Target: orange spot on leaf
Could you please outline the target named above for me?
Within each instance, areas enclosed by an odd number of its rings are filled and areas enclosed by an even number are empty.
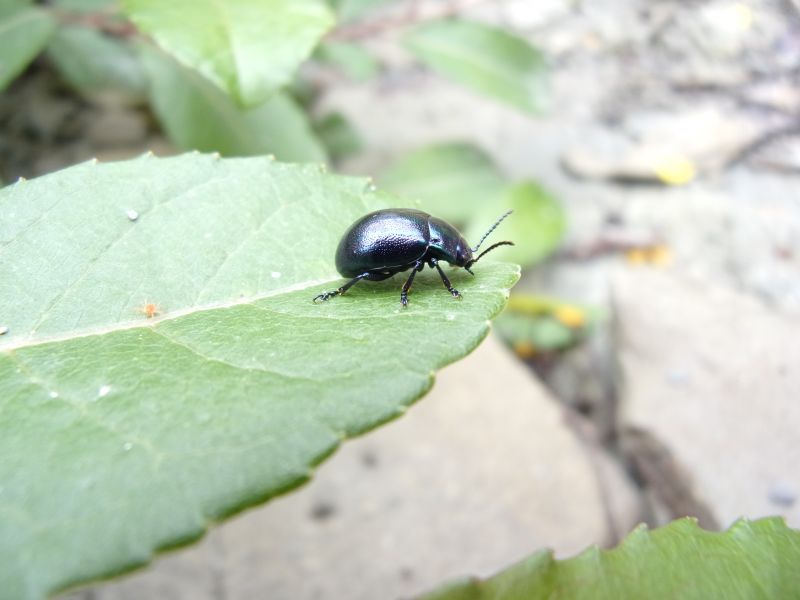
[[[161,308],[157,304],[150,302],[145,302],[144,305],[138,308],[137,312],[144,314],[146,318],[150,319],[161,314]]]

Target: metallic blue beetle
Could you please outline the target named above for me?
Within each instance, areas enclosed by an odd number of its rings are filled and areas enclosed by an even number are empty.
[[[357,282],[363,279],[374,281],[384,280],[400,272],[413,269],[401,290],[400,298],[403,306],[408,305],[408,293],[417,272],[422,270],[426,265],[437,270],[444,285],[454,298],[460,299],[461,295],[452,285],[438,263],[441,260],[458,267],[462,267],[472,274],[470,267],[488,252],[502,245],[514,245],[509,241],[502,241],[491,246],[475,258],[473,256],[486,238],[512,211],[505,213],[486,233],[475,248],[471,248],[460,233],[451,225],[422,211],[410,209],[386,209],[370,213],[359,219],[346,231],[337,248],[335,260],[337,269],[340,274],[351,279],[335,291],[322,293],[314,298],[314,302],[325,301],[344,293]]]

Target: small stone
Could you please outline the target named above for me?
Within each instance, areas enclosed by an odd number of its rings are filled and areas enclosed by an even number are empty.
[[[313,520],[324,521],[334,516],[336,512],[336,508],[333,503],[325,501],[321,501],[314,504],[311,511],[311,516]]]
[[[768,491],[768,498],[771,503],[779,506],[788,508],[793,506],[797,500],[798,490],[788,482],[783,480],[778,480],[771,484]]]

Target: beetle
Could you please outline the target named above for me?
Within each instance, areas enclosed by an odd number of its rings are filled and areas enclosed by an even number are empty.
[[[475,248],[471,248],[456,228],[443,220],[419,210],[396,208],[375,211],[362,217],[350,226],[341,239],[337,248],[335,260],[337,270],[342,276],[352,278],[336,290],[319,294],[312,301],[326,301],[345,292],[361,280],[379,281],[389,278],[398,273],[411,269],[411,273],[402,287],[400,295],[401,305],[408,306],[408,293],[413,283],[415,275],[427,265],[437,270],[445,287],[455,299],[461,299],[461,295],[453,286],[438,263],[443,260],[453,266],[463,267],[473,276],[471,268],[483,255],[500,246],[514,244],[510,241],[502,241],[494,244],[474,258],[483,242],[512,211],[505,212],[481,239]]]

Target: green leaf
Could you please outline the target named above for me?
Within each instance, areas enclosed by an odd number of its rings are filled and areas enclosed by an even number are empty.
[[[500,226],[492,239],[512,240],[515,245],[498,248],[492,252],[493,258],[528,265],[541,261],[556,249],[566,230],[566,218],[560,203],[537,183],[530,181],[515,184],[508,188],[496,202],[486,204],[479,214],[471,221],[467,231],[466,239],[473,243],[477,243],[488,228],[507,210],[515,211]],[[487,239],[485,247],[492,241]]]
[[[495,320],[495,328],[506,344],[512,347],[519,356],[530,358],[542,351],[549,352],[564,350],[576,345],[600,322],[607,319],[604,311],[598,307],[578,304],[548,297],[522,293],[514,293],[510,298],[506,310]]]
[[[363,47],[356,44],[340,42],[326,42],[321,44],[315,53],[314,58],[322,63],[330,65],[340,70],[353,80],[358,82],[365,81],[375,76],[379,70],[379,66],[376,60]]]
[[[263,102],[276,90],[288,84],[299,66],[308,57],[320,38],[334,24],[334,17],[324,0],[174,0],[167,2],[160,0],[123,0],[123,9],[142,31],[151,35],[164,49],[186,65],[200,72],[244,106],[254,106]]]
[[[363,433],[399,415],[431,387],[433,371],[469,353],[488,332],[488,319],[500,311],[518,274],[517,266],[497,264],[470,277],[461,271],[452,274],[465,299],[454,302],[432,270],[419,274],[409,308],[402,310],[399,301],[400,278],[361,284],[327,303],[313,304],[312,297],[341,283],[332,261],[339,238],[352,221],[369,211],[385,207],[389,197],[371,191],[366,180],[327,174],[316,165],[284,165],[264,158],[222,159],[196,154],[164,159],[150,157],[114,164],[88,163],[0,190],[0,303],[5,334],[0,339],[0,593],[9,599],[37,599],[68,585],[125,571],[148,562],[155,551],[190,542],[203,534],[208,524],[302,484],[343,439]]]
[[[338,14],[341,21],[345,22],[359,19],[389,3],[390,0],[331,0],[331,4]]]
[[[157,50],[142,46],[142,57],[150,82],[150,96],[153,109],[171,140],[183,149],[195,149],[203,151],[216,151],[229,156],[243,156],[270,153],[285,161],[321,161],[326,159],[325,150],[314,134],[305,114],[287,94],[278,93],[262,104],[252,109],[241,109],[231,99],[205,79]]]
[[[575,332],[570,328],[548,315],[534,316],[514,313],[505,311],[496,321],[496,330],[506,344],[519,351],[520,354],[532,354],[542,351],[548,352],[565,349],[575,344],[578,338]]]
[[[91,91],[109,89],[118,90],[138,97],[146,95],[146,84],[142,66],[134,50],[123,40],[106,36],[95,30],[84,27],[65,26],[60,28],[49,44],[47,54],[67,82],[79,91]]]
[[[415,150],[399,159],[386,170],[379,179],[381,185],[387,189],[402,196],[420,200],[422,209],[455,224],[461,225],[466,223],[479,212],[484,205],[489,204],[498,197],[506,185],[505,178],[489,156],[479,148],[470,144],[457,142],[431,145]]]
[[[589,599],[596,600],[659,599],[704,600],[712,599],[741,600],[784,598],[796,598],[800,585],[800,532],[788,528],[781,518],[768,518],[755,521],[739,520],[727,532],[713,533],[701,530],[693,519],[682,519],[650,532],[644,525],[633,531],[619,547],[607,551],[591,548],[575,558],[556,562],[550,552],[543,551],[486,580],[473,579],[454,584],[426,596],[423,600],[533,600],[555,598],[560,600]]]
[[[56,21],[50,14],[37,8],[24,6],[16,2],[5,2],[0,8],[0,90],[5,89],[14,78],[21,73],[30,62],[43,50],[56,27]]]
[[[455,20],[444,20],[424,24],[412,30],[406,38],[406,44],[417,57],[442,74],[462,84],[488,96],[507,103],[526,112],[536,113],[543,111],[546,94],[546,65],[541,53],[524,39],[498,28],[475,22]]]
[[[315,131],[334,160],[342,159],[357,153],[361,150],[362,146],[361,138],[350,122],[340,113],[330,113],[314,124]]]

